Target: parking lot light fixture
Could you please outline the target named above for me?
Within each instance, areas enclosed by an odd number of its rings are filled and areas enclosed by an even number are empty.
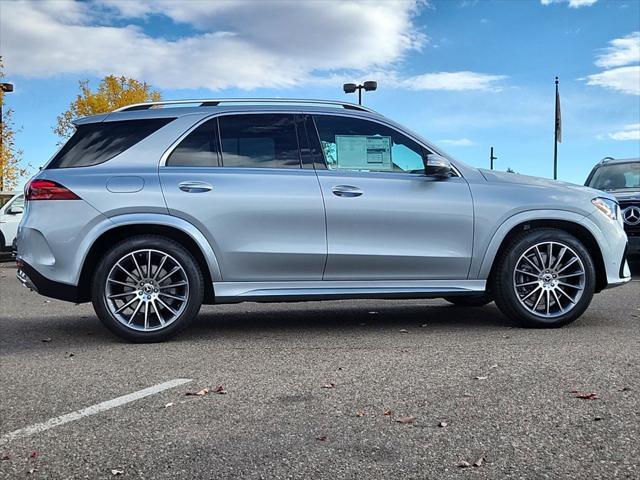
[[[344,93],[355,93],[356,89],[358,92],[358,104],[361,105],[362,103],[362,90],[369,91],[375,91],[377,88],[377,81],[366,81],[362,83],[364,84],[347,83],[343,85],[343,89]]]

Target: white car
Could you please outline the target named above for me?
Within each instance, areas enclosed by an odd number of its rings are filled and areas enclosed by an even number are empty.
[[[0,251],[10,250],[16,235],[18,226],[22,218],[24,210],[24,197],[22,193],[11,192],[12,193],[7,202],[0,207]],[[7,197],[6,192],[2,192],[3,196]]]

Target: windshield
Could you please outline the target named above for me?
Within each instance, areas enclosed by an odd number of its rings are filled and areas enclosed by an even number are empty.
[[[624,163],[605,165],[598,168],[590,180],[588,186],[596,189],[603,190],[632,189],[640,189],[640,162],[631,162],[629,163]]]

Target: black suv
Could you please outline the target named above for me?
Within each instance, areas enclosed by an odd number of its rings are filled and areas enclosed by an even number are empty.
[[[609,192],[615,195],[620,205],[621,213],[624,224],[624,228],[629,240],[628,253],[630,257],[640,257],[640,158],[634,159],[617,159],[606,157],[594,167],[587,179],[585,185],[597,189]]]

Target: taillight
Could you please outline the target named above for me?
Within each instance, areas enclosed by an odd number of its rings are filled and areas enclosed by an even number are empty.
[[[54,181],[41,179],[33,179],[25,187],[25,200],[29,201],[42,200],[72,200],[81,199],[74,193],[65,187]]]

